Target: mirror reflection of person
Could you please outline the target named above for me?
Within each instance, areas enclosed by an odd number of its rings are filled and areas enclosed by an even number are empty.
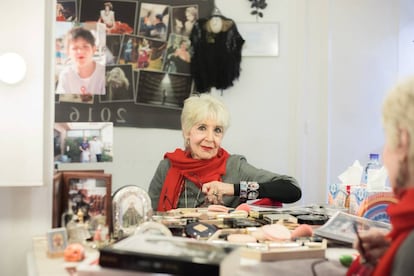
[[[212,95],[204,93],[204,94],[191,96],[185,100],[181,116],[181,125],[185,148],[178,148],[173,152],[169,152],[164,155],[164,159],[160,162],[150,183],[148,193],[151,199],[153,210],[164,211],[177,208],[193,208],[201,206],[205,202],[212,204],[220,204],[230,207],[236,207],[244,201],[240,194],[242,181],[253,181],[258,182],[258,198],[270,198],[276,201],[287,203],[293,203],[301,198],[301,190],[296,180],[292,177],[256,168],[248,163],[245,157],[235,154],[230,154],[220,146],[229,125],[229,111],[222,101]]]
[[[93,58],[96,51],[95,39],[92,32],[82,27],[75,27],[68,32],[65,39],[65,43],[67,51],[66,55],[69,57],[69,62],[61,72],[59,76],[58,84],[56,90],[56,94],[79,94],[84,95],[105,94],[105,66],[93,60]]]

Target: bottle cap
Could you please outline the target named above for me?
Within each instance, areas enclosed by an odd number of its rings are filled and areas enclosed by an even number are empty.
[[[379,154],[372,153],[369,155],[370,159],[379,159]]]

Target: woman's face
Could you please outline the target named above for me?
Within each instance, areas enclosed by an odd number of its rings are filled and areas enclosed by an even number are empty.
[[[186,136],[186,138],[189,142],[189,147],[191,154],[194,159],[210,159],[216,156],[220,147],[222,139],[223,139],[224,131],[223,127],[221,126],[214,120],[209,119],[200,122],[194,125]]]

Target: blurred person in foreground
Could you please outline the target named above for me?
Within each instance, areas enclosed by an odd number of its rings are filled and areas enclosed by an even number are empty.
[[[292,177],[275,173],[257,168],[249,164],[244,156],[229,153],[220,146],[223,138],[229,126],[230,115],[228,110],[222,101],[212,95],[203,93],[203,94],[191,96],[185,100],[181,116],[181,125],[185,148],[178,148],[173,152],[169,152],[164,155],[164,159],[160,162],[149,187],[149,192],[153,209],[159,211],[165,211],[178,208],[194,208],[211,204],[219,204],[231,207],[236,207],[240,204],[250,199],[263,199],[262,204],[268,205],[274,202],[285,203],[292,203],[298,201],[301,197],[301,190],[296,180]]]
[[[362,243],[355,241],[354,246],[361,255],[353,262],[346,275],[382,275],[386,276],[395,275],[414,275],[414,257],[413,253],[414,243],[414,76],[395,86],[387,96],[384,102],[382,112],[382,118],[385,135],[385,143],[383,151],[383,162],[388,172],[390,184],[398,202],[387,207],[387,212],[389,216],[392,230],[387,234],[375,227],[360,233]]]

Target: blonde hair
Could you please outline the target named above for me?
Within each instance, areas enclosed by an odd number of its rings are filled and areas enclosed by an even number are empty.
[[[382,121],[386,137],[389,144],[392,148],[398,147],[400,131],[402,128],[409,133],[409,155],[408,157],[410,162],[414,162],[414,76],[413,76],[397,84],[388,94],[383,104],[382,111]]]
[[[107,86],[118,87],[123,87],[126,89],[130,88],[129,87],[129,81],[124,72],[121,68],[117,67],[115,67],[109,71],[106,75],[106,84]]]
[[[229,112],[227,108],[222,101],[215,97],[207,93],[203,93],[203,94],[191,96],[184,101],[184,106],[181,115],[181,125],[184,137],[188,134],[192,127],[198,123],[204,120],[211,119],[215,120],[219,125],[223,127],[224,132],[228,129],[230,121],[230,116]]]

